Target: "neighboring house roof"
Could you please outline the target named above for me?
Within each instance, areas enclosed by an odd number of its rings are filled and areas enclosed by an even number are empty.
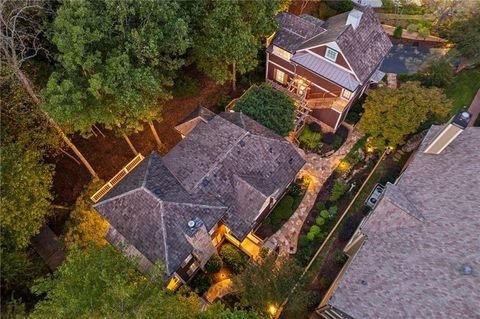
[[[272,41],[272,45],[280,47],[294,54],[294,59],[303,50],[310,48],[319,46],[333,42],[337,44],[345,58],[362,84],[368,80],[387,54],[392,46],[392,44],[377,18],[372,8],[368,7],[357,6],[351,11],[343,13],[330,18],[321,25],[319,21],[315,24],[311,23],[310,27],[311,32],[306,31],[302,28],[303,36],[299,36],[297,33],[292,31],[297,29],[299,25],[305,27],[309,26],[303,21],[314,19],[313,17],[307,19],[305,14],[299,17],[286,13],[279,14],[279,20],[281,27]],[[360,19],[358,25],[355,29],[352,24],[356,19]],[[336,67],[333,63],[331,67]],[[271,52],[271,46],[268,51]]]
[[[480,199],[479,195],[480,175],[480,128],[467,128],[439,155],[426,154],[422,152],[442,127],[434,126],[430,130],[412,161],[394,185],[387,185],[386,193],[374,211],[370,213],[360,231],[366,236],[366,240],[351,262],[328,303],[343,312],[354,318],[480,318],[479,302],[480,298]]]
[[[259,211],[267,199],[279,195],[295,177],[305,162],[290,143],[241,113],[223,113],[206,121],[202,121],[178,144],[164,158],[153,152],[122,180],[101,200],[93,206],[127,241],[153,263],[157,260],[164,262],[169,275],[174,272],[185,259],[194,249],[187,224],[189,220],[200,219],[208,232],[222,219],[240,241],[252,230]]]
[[[307,52],[299,52],[293,56],[291,60],[297,64],[315,72],[316,73],[337,83],[351,91],[353,91],[359,86],[359,82],[355,78],[353,74],[337,66],[333,63],[325,60]]]

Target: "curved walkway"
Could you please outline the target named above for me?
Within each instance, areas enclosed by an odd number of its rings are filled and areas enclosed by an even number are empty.
[[[213,303],[217,298],[221,298],[226,295],[233,292],[234,290],[233,283],[231,279],[226,279],[224,280],[219,282],[211,286],[207,292],[205,293],[204,297],[209,303]]]
[[[278,231],[265,241],[264,248],[273,249],[279,247],[281,254],[287,253],[292,254],[296,253],[297,249],[297,244],[301,229],[310,211],[314,206],[317,195],[323,184],[333,172],[340,161],[350,150],[357,141],[361,138],[362,134],[354,128],[350,127],[350,132],[348,138],[339,150],[327,158],[323,158],[316,154],[306,154],[300,150],[306,162],[299,175],[309,176],[312,180],[302,201],[295,212],[285,224]]]

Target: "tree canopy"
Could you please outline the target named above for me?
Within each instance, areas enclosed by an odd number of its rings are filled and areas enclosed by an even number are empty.
[[[120,252],[110,245],[105,246],[99,249],[92,245],[85,250],[74,248],[70,251],[65,262],[51,277],[47,277],[39,281],[32,289],[37,294],[46,294],[46,298],[37,304],[31,316],[33,318],[87,318],[98,317],[121,318],[170,318],[174,312],[177,318],[195,318],[199,308],[197,297],[193,295],[185,296],[171,293],[164,288],[163,277],[163,269],[157,265],[150,273],[144,276],[135,269],[135,262],[123,256]]]
[[[447,99],[443,91],[435,87],[429,88],[422,87],[419,82],[406,82],[397,89],[392,89],[385,87],[370,91],[364,104],[364,113],[359,123],[359,128],[368,134],[372,136],[374,144],[381,148],[388,146],[396,146],[404,143],[404,137],[409,134],[414,133],[423,122],[432,115],[442,118],[447,116],[452,107],[451,101]]]
[[[253,87],[238,100],[235,105],[235,111],[243,113],[280,135],[286,137],[294,127],[295,106],[293,101],[288,96],[281,92],[275,90],[269,85],[265,84],[260,87]]]
[[[1,236],[1,243],[11,247],[24,248],[28,246],[31,238],[38,233],[45,220],[46,215],[48,214],[52,198],[50,191],[52,185],[53,173],[53,165],[43,163],[42,153],[17,143],[8,143],[2,137],[1,156],[2,162],[0,184],[0,188],[2,213],[0,214]]]
[[[477,9],[470,14],[466,19],[458,19],[453,22],[447,34],[447,36],[452,42],[456,44],[456,47],[463,57],[469,59],[472,63],[476,63],[480,62],[480,9]]]
[[[243,305],[251,308],[261,314],[267,314],[272,305],[277,308],[289,297],[289,301],[288,306],[291,310],[303,307],[307,300],[307,298],[303,291],[297,290],[294,295],[289,295],[299,280],[303,270],[293,259],[272,253],[265,256],[257,263],[250,263],[245,270],[238,276],[234,278],[234,283],[241,293],[242,301]]]
[[[104,124],[108,128],[120,129],[123,133],[141,129],[141,121],[149,121],[158,118],[162,106],[158,103],[171,97],[169,92],[174,74],[183,64],[182,57],[190,43],[187,32],[187,23],[181,16],[179,4],[175,1],[122,1],[118,0],[106,1],[72,1],[64,1],[57,10],[57,14],[52,27],[52,40],[59,52],[57,59],[59,63],[58,67],[51,75],[46,88],[43,92],[46,101],[43,107],[57,122],[70,125],[74,130],[89,134],[92,125],[96,123]]]
[[[275,29],[275,22],[274,17],[280,4],[278,1],[262,0],[206,0],[196,4],[189,5],[192,13],[192,25],[196,30],[193,51],[197,64],[200,69],[219,83],[223,83],[231,79],[235,80],[235,72],[243,74],[254,69],[258,63],[257,57],[258,51],[261,46],[261,40],[273,33]]]
[[[86,186],[85,190],[82,193],[77,199],[73,210],[70,214],[70,218],[66,226],[67,231],[64,239],[66,244],[69,248],[75,245],[81,248],[87,248],[89,244],[93,243],[99,247],[107,244],[104,236],[108,228],[108,222],[105,220],[93,209],[90,197],[92,195],[103,185],[103,181],[99,180],[94,180]]]

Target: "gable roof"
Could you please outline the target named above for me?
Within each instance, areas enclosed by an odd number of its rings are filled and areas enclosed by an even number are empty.
[[[305,16],[293,18],[292,14],[282,13],[290,16],[288,19],[283,16],[280,20],[281,27],[272,42],[272,45],[278,46],[294,54],[292,61],[295,62],[296,55],[300,54],[303,50],[335,42],[340,49],[343,55],[362,84],[369,79],[383,60],[392,46],[392,44],[375,15],[374,10],[370,7],[355,6],[352,11],[343,13],[330,18],[321,25],[321,31],[318,25],[314,27],[310,26],[310,32],[303,32],[305,36],[301,37],[285,30],[296,29],[300,20],[305,21]],[[359,25],[354,29],[350,23],[347,24],[349,15],[353,15],[360,18]],[[278,34],[280,35],[277,41]],[[305,24],[304,27],[309,26]]]
[[[480,128],[466,128],[441,154],[435,155],[422,153],[441,127],[435,125],[429,131],[414,158],[394,185],[387,185],[387,191],[375,210],[371,212],[360,231],[366,235],[363,245],[354,257],[330,299],[329,304],[355,318],[467,318],[480,317],[478,302],[480,298],[480,238],[477,233],[480,228],[479,174],[480,168]]]
[[[200,219],[208,232],[222,219],[238,240],[243,240],[253,227],[260,209],[268,198],[280,195],[296,175],[305,162],[290,143],[241,113],[223,113],[198,124],[189,134],[166,155],[162,158],[154,151],[116,185],[94,207],[109,222],[111,226],[152,263],[159,259],[165,263],[169,275],[175,271],[186,257],[191,254],[194,248],[186,236],[190,236],[187,225],[189,220]]]
[[[193,128],[197,126],[201,121],[206,122],[213,118],[215,115],[213,112],[202,106],[198,105],[194,110],[175,126],[175,128],[178,132],[184,136],[188,135]]]

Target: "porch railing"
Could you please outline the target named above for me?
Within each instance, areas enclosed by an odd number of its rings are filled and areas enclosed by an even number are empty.
[[[92,196],[91,195],[91,200],[95,203],[97,202],[105,195],[119,182],[131,171],[141,162],[144,158],[142,154],[139,153],[113,177],[105,184]]]

